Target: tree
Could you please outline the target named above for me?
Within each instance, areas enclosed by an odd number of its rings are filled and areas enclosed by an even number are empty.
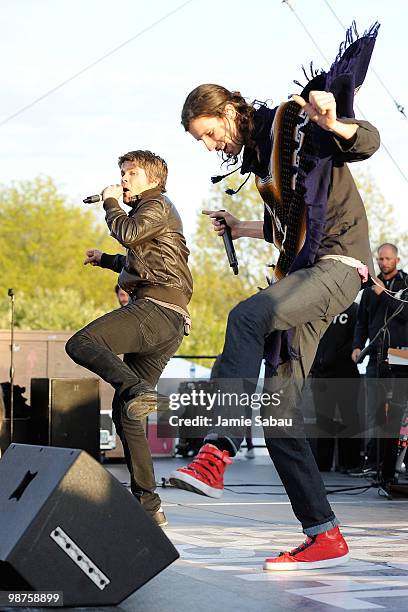
[[[86,248],[96,247],[106,252],[115,253],[122,251],[119,244],[109,236],[107,226],[97,221],[93,208],[75,207],[61,194],[50,177],[38,177],[31,181],[23,181],[7,186],[0,186],[0,327],[7,328],[9,324],[9,301],[6,289],[13,287],[16,294],[16,322],[18,327],[28,329],[76,329],[117,305],[113,289],[117,279],[111,271],[82,265]],[[200,213],[191,246],[191,264],[194,281],[194,291],[191,307],[193,330],[191,336],[183,342],[180,354],[218,354],[222,349],[228,312],[240,301],[254,294],[258,287],[266,287],[266,276],[271,274],[270,264],[277,259],[277,251],[262,240],[242,239],[234,241],[241,272],[235,277],[227,263],[222,240],[215,235],[208,217]],[[385,241],[396,242],[403,258],[407,257],[408,234],[399,230],[393,206],[386,202],[374,180],[367,172],[356,171],[355,177],[367,210],[373,249]],[[245,187],[232,198],[226,195],[222,185],[215,185],[209,199],[203,203],[203,208],[227,209],[239,218],[253,220],[263,218],[263,204],[254,184]],[[238,187],[239,181],[230,181],[231,187]]]
[[[111,253],[121,252],[120,246],[109,235],[107,227],[98,222],[93,210],[74,206],[62,195],[50,177],[38,177],[30,181],[23,181],[0,187],[0,323],[3,328],[8,325],[8,307],[7,288],[13,287],[16,294],[16,323],[18,327],[29,329],[74,329],[95,316],[116,306],[113,288],[117,279],[113,272],[83,265],[86,249],[94,247]]]
[[[408,260],[408,233],[401,230],[398,224],[396,213],[393,205],[387,201],[370,173],[366,171],[363,172],[358,169],[353,174],[365,206],[368,218],[370,242],[374,258],[376,255],[378,246],[385,242],[395,243],[398,247],[401,258],[404,262]]]
[[[98,307],[93,301],[83,302],[78,290],[61,288],[54,290],[41,288],[36,290],[33,297],[26,294],[18,294],[17,305],[15,312],[15,324],[17,328],[51,330],[75,330],[82,327],[99,316],[106,312],[106,308]],[[7,328],[10,322],[10,313],[6,303],[2,300],[2,306],[0,310],[0,328]]]

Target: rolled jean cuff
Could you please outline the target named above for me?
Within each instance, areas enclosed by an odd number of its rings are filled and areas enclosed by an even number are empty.
[[[333,518],[323,523],[314,526],[308,527],[303,529],[303,531],[307,536],[311,537],[330,530],[339,525],[338,519],[333,515]]]

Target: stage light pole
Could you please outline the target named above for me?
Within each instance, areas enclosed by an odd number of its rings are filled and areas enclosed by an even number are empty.
[[[15,297],[13,289],[9,287],[8,291],[8,295],[10,298],[10,307],[11,311],[10,332],[11,337],[10,352],[10,370],[9,374],[10,382],[10,444],[13,442],[14,432],[14,366],[14,311]]]

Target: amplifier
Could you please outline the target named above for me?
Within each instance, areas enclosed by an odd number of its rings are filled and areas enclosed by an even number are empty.
[[[82,449],[86,451],[95,458],[99,460],[100,452],[100,412],[99,379],[93,378],[67,379],[57,378],[32,378],[31,384],[32,435],[30,443],[51,446]]]

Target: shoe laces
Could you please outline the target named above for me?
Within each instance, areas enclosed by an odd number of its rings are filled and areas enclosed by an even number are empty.
[[[317,536],[313,536],[309,537],[309,535],[306,540],[300,545],[296,548],[288,552],[283,552],[279,554],[279,556],[286,555],[284,554],[289,554],[290,556],[294,556],[299,553],[303,551],[309,547],[315,542]]]

